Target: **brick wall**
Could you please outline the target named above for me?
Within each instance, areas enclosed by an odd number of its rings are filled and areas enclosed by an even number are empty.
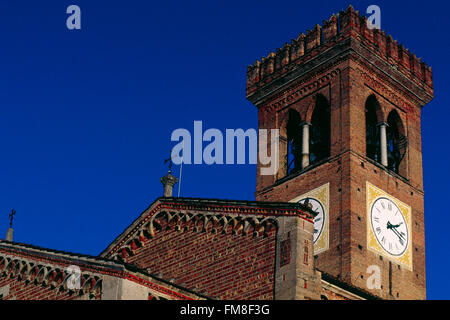
[[[234,234],[228,229],[225,234],[221,232],[212,233],[212,224],[203,232],[194,232],[192,225],[181,226],[180,231],[176,231],[172,226],[167,230],[167,221],[159,221],[161,228],[150,241],[144,243],[142,247],[135,250],[133,255],[125,260],[165,279],[171,279],[178,284],[203,293],[208,296],[221,299],[273,299],[275,255],[275,229],[268,231],[267,237],[261,236],[253,237],[251,232],[244,236],[240,233]]]
[[[82,267],[80,267],[80,288],[71,291],[64,280],[68,277],[65,270],[71,263],[57,263],[44,259],[26,257],[11,251],[7,251],[3,249],[0,252],[0,293],[5,300],[63,300],[84,299],[97,300],[101,298],[101,281],[99,281],[99,275],[96,276]]]
[[[162,299],[169,300],[184,300],[205,299],[203,297],[160,279],[156,279],[146,273],[121,263],[94,257],[52,250],[18,243],[0,241],[0,299],[11,300],[134,300]]]
[[[89,297],[80,297],[73,293],[65,292],[59,292],[53,288],[49,286],[44,286],[41,284],[27,283],[23,281],[18,281],[17,278],[12,278],[0,277],[0,292],[2,288],[9,288],[6,290],[10,293],[7,295],[2,297],[1,299],[6,300],[67,300],[86,299],[90,299]],[[91,298],[91,299],[100,300],[100,292],[97,295]]]
[[[257,176],[256,199],[260,201],[288,201],[328,182],[330,186],[330,203],[329,222],[330,230],[329,249],[316,257],[316,266],[331,275],[358,287],[366,289],[366,269],[370,264],[378,265],[382,271],[382,290],[372,293],[388,299],[425,299],[425,255],[423,182],[421,144],[421,108],[433,98],[431,70],[411,53],[398,53],[405,48],[381,32],[367,30],[364,19],[350,7],[335,20],[335,16],[324,25],[323,42],[312,42],[310,48],[302,48],[300,56],[287,54],[296,50],[296,41],[248,68],[247,98],[258,107],[259,128],[280,128],[279,173],[274,176]],[[367,249],[366,184],[367,180],[412,208],[412,239],[413,271],[408,270],[396,264],[391,265],[392,283],[392,296],[388,291],[388,278],[389,262]],[[330,103],[331,117],[331,142],[329,159],[305,169],[300,174],[287,177],[285,131],[286,119],[289,108],[298,111],[302,120],[309,122],[314,106],[314,99],[317,94],[323,95]],[[404,127],[408,142],[407,152],[401,166],[401,177],[366,158],[365,110],[366,99],[373,94],[381,106],[380,121],[386,122],[390,111],[396,110]],[[307,35],[307,43],[314,37],[312,33],[321,31],[317,27]],[[337,25],[341,27],[339,32],[330,29],[330,25]]]
[[[321,94],[330,102],[331,130],[331,141],[330,160],[311,166],[301,174],[280,183],[276,181],[287,177],[287,172],[280,169],[277,177],[271,176],[257,176],[256,193],[256,201],[281,201],[288,202],[302,194],[330,182],[329,243],[329,249],[317,256],[315,262],[317,267],[336,277],[344,275],[350,272],[350,264],[349,231],[344,227],[349,225],[350,183],[350,157],[348,151],[350,147],[350,137],[349,92],[340,89],[349,85],[349,61],[344,61],[333,69],[328,69],[310,76],[291,89],[293,93],[298,90],[305,92],[304,96],[294,101],[286,107],[275,111],[269,106],[273,104],[273,99],[268,100],[259,110],[259,125],[263,128],[269,128],[278,127],[282,133],[288,109],[293,108],[299,112],[301,119],[309,122],[312,114],[316,94]],[[281,149],[280,154],[280,168],[285,168],[286,149]]]
[[[334,78],[330,83],[316,89],[311,95],[320,93],[331,101],[331,158],[317,166],[312,166],[300,175],[280,183],[276,181],[286,177],[286,172],[280,171],[277,176],[257,176],[256,201],[289,201],[301,194],[330,182],[330,231],[329,250],[316,256],[316,267],[364,289],[367,266],[372,264],[379,265],[383,273],[383,291],[376,293],[385,298],[398,298],[402,299],[425,298],[425,259],[424,214],[420,122],[420,109],[416,107],[408,109],[393,103],[377,93],[374,82],[382,83],[381,79],[371,76],[372,80],[362,75],[359,66],[351,62],[339,64],[340,74],[345,75],[345,79]],[[413,221],[412,229],[413,251],[413,272],[395,265],[393,273],[393,296],[388,295],[388,262],[381,260],[379,256],[366,250],[366,181],[370,182],[412,207]],[[406,168],[404,178],[388,172],[365,157],[365,101],[371,94],[375,94],[381,106],[385,119],[391,110],[398,110],[408,134],[408,149],[404,161]],[[309,95],[278,111],[277,118],[271,108],[259,108],[260,126],[264,128],[282,127],[284,116],[289,108],[295,108],[303,119],[308,120],[313,99]],[[286,149],[280,149],[280,169],[283,165]],[[308,82],[301,85],[306,86],[320,78],[325,74],[317,74]],[[394,92],[393,88],[384,83],[384,92]],[[334,88],[345,88],[340,96]]]

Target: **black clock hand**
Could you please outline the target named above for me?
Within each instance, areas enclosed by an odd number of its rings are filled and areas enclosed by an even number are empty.
[[[387,225],[387,229],[389,229],[393,231],[400,239],[404,240],[403,236],[398,232],[395,228],[399,227],[401,224],[401,223],[397,225],[393,225],[388,221]]]
[[[403,222],[399,223],[398,225],[394,225],[389,222],[391,221],[388,221],[387,224],[387,228],[390,229],[396,228],[400,226]]]
[[[393,229],[391,230],[394,231],[396,235],[400,238],[404,240],[405,238],[404,239],[403,235],[400,234],[397,230]]]
[[[391,225],[391,230],[394,231],[394,232],[399,238],[402,245],[402,240],[405,240],[405,237],[403,232],[401,233],[396,229],[394,228],[397,228],[403,224],[403,222],[401,222],[397,225]]]
[[[395,225],[391,225],[392,228],[396,228],[400,227],[403,223],[403,222],[398,223],[400,224]]]
[[[398,236],[400,244],[403,245],[404,239],[401,234],[399,234],[397,230],[393,228],[391,227],[393,226],[388,226],[388,230],[389,229],[395,233],[393,234],[396,234]]]

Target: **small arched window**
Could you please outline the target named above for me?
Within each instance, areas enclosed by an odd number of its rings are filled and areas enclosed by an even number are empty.
[[[330,156],[330,108],[327,99],[320,94],[316,96],[316,101],[314,110],[311,118],[310,139],[310,164],[317,162],[326,158]]]
[[[397,111],[393,109],[389,114],[387,121],[388,126],[387,129],[387,148],[388,164],[388,168],[398,174],[405,176],[405,167],[402,162],[405,156],[407,148],[407,138],[404,133],[404,129],[403,124],[399,115]]]
[[[298,112],[292,109],[290,109],[288,113],[288,120],[286,129],[287,135],[287,164],[287,174],[289,175],[301,170],[302,166],[301,160],[302,146],[302,141],[301,120],[300,116]]]
[[[366,125],[366,156],[369,158],[378,162],[381,162],[380,147],[380,139],[378,122],[377,111],[381,109],[374,95],[372,95],[367,98],[365,109]]]

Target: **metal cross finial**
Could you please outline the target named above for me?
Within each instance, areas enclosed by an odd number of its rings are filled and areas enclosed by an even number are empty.
[[[12,225],[14,216],[16,213],[15,209],[12,209],[10,215],[9,213],[10,223],[10,228],[12,228]]]

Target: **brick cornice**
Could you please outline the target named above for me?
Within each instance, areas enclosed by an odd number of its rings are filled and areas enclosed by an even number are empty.
[[[409,112],[413,112],[416,107],[425,104],[423,100],[412,92],[411,89],[404,87],[400,82],[390,75],[383,71],[372,63],[362,58],[362,56],[355,51],[351,57],[352,61],[356,63],[358,67],[351,69],[358,73],[362,78],[367,86],[379,92],[395,104]],[[415,103],[416,105],[412,104],[411,101]]]
[[[36,286],[48,287],[52,291],[60,295],[68,294],[74,298],[80,297],[86,295],[91,299],[99,298],[102,286],[102,280],[100,272],[87,268],[83,268],[80,277],[80,289],[71,289],[67,282],[72,278],[72,274],[65,269],[68,265],[55,264],[48,261],[30,255],[18,254],[12,250],[0,249],[0,278],[6,278],[15,279],[20,282],[22,281],[26,285],[30,284]]]
[[[313,80],[318,72],[311,74],[307,77],[302,79],[296,84],[272,96],[270,104],[262,107],[271,112],[278,111],[284,108],[288,105],[294,103],[299,100],[303,97],[308,95],[331,83],[332,80],[340,73],[340,69],[335,69],[314,80]]]
[[[221,223],[225,226],[233,226],[233,228],[237,228],[241,226],[248,227],[247,223],[260,225],[265,227],[268,222],[276,224],[274,218],[284,216],[296,216],[307,221],[312,222],[313,214],[293,204],[283,203],[278,203],[206,199],[172,198],[160,198],[153,204],[104,250],[101,254],[102,257],[120,259],[122,254],[133,255],[134,247],[140,247],[142,240],[148,240],[152,238],[156,231],[154,223],[156,218],[162,214],[167,215],[167,220],[172,221],[177,215],[177,223],[191,221],[195,219],[204,223],[203,230],[206,231],[206,226],[210,223]],[[257,235],[265,235],[264,231]],[[178,232],[182,228],[178,226]],[[218,231],[213,228],[211,231]]]
[[[74,298],[87,295],[91,299],[98,298],[101,292],[104,275],[131,281],[144,286],[154,291],[153,296],[158,297],[162,295],[172,299],[193,300],[196,298],[203,298],[194,293],[191,295],[176,291],[179,288],[169,288],[174,285],[163,283],[158,285],[158,280],[152,279],[149,275],[131,272],[123,265],[111,266],[118,262],[110,261],[103,262],[107,266],[93,265],[90,261],[68,259],[60,255],[49,256],[48,253],[44,256],[38,252],[32,251],[24,251],[22,246],[13,244],[0,247],[0,278],[5,278],[16,279],[17,281],[36,286],[48,287],[57,294],[62,295],[67,293]],[[71,275],[65,269],[70,266],[76,266],[80,268],[81,272],[80,276],[81,284],[81,289],[69,289],[67,283]],[[179,291],[185,291],[183,288]]]

